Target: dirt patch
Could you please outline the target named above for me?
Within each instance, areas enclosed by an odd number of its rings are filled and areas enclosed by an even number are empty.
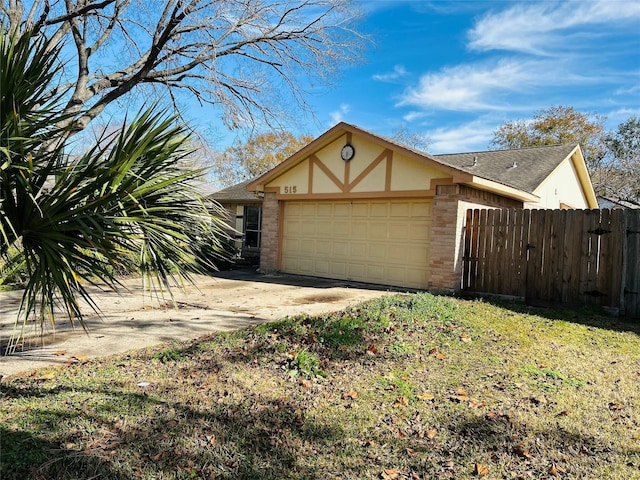
[[[128,279],[123,282],[128,289],[124,294],[90,287],[94,299],[100,308],[102,316],[95,315],[88,306],[82,307],[86,315],[87,333],[63,317],[58,317],[55,332],[50,328],[43,334],[33,321],[24,332],[29,338],[19,346],[13,355],[0,357],[0,377],[50,365],[64,365],[73,357],[89,358],[120,353],[161,343],[200,337],[215,331],[235,329],[301,314],[315,315],[339,310],[387,294],[387,290],[371,285],[284,275],[260,275],[250,269],[231,272],[222,272],[213,276],[199,276],[195,278],[196,285],[180,289],[177,284],[173,291],[173,299],[165,292],[144,293],[139,279]],[[0,346],[6,345],[13,332],[21,292],[0,292]]]
[[[318,295],[311,295],[299,298],[293,301],[296,303],[303,304],[328,303],[338,302],[336,301],[344,300],[345,295],[341,294],[333,294],[331,295],[322,294]]]

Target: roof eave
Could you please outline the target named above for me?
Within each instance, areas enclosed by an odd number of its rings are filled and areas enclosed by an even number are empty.
[[[512,187],[490,180],[480,177],[474,176],[471,182],[466,182],[467,185],[472,186],[479,189],[524,202],[536,202],[540,200],[540,197],[528,192],[523,191],[516,188]]]

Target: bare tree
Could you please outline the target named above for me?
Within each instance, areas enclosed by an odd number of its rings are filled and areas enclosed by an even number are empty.
[[[111,103],[135,91],[156,86],[155,96],[162,92],[178,108],[185,91],[202,105],[211,104],[220,108],[223,121],[230,128],[253,127],[257,125],[280,125],[288,106],[311,111],[305,99],[307,91],[319,84],[325,85],[345,65],[358,60],[364,38],[354,29],[359,9],[347,0],[54,0],[3,0],[0,18],[4,34],[22,34],[33,31],[46,37],[52,46],[65,42],[64,53],[72,55],[58,90],[72,89],[65,110],[71,116],[66,120],[74,132],[81,131]]]

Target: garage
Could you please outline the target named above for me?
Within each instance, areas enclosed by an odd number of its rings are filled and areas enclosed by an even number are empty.
[[[427,199],[396,199],[392,200],[314,201],[284,201],[281,259],[281,272],[417,288],[426,288],[428,279],[429,241],[432,201]]]
[[[249,183],[246,188],[262,199],[262,218],[260,268],[261,273],[279,272],[453,293],[461,288],[464,247],[464,225],[468,209],[507,208],[558,208],[563,205],[575,208],[594,208],[597,204],[579,145],[560,145],[510,150],[430,155],[346,123],[339,123],[274,168]]]

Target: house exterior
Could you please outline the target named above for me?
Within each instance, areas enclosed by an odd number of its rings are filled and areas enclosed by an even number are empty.
[[[208,198],[217,202],[224,207],[226,214],[225,219],[235,243],[235,248],[241,253],[241,257],[249,263],[257,263],[260,258],[262,214],[262,195],[252,191],[248,191],[246,187],[251,182],[248,180],[218,191],[209,195]]]
[[[516,208],[597,208],[597,203],[579,146],[551,146],[518,150],[482,152],[434,156],[408,148],[349,124],[340,123],[276,167],[247,185],[247,189],[263,195],[261,256],[260,267],[263,272],[273,271],[439,291],[459,291],[462,265],[462,230],[467,209],[503,207]]]

